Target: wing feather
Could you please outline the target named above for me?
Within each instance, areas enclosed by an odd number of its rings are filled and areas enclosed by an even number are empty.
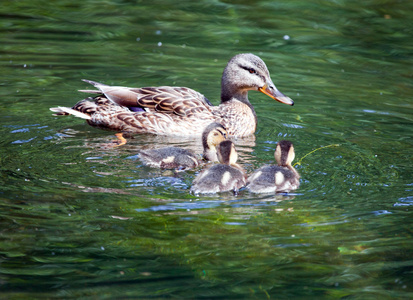
[[[157,112],[172,113],[182,117],[192,115],[201,112],[211,112],[211,105],[207,99],[201,94],[189,88],[175,87],[145,87],[147,88],[135,89],[132,90],[137,93],[138,97],[137,101],[139,105],[153,110]]]
[[[204,112],[211,114],[212,104],[201,94],[187,87],[173,87],[167,86],[153,87],[133,88],[118,86],[109,86],[97,82],[86,80],[82,80],[96,87],[99,91],[83,90],[87,92],[102,93],[113,102],[125,107],[133,107],[140,106],[148,111],[168,113],[172,113],[182,117],[195,114],[195,113]]]

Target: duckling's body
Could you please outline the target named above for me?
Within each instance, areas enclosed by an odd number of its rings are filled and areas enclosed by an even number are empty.
[[[247,180],[247,189],[254,193],[264,193],[287,192],[297,189],[299,185],[299,178],[294,174],[297,173],[285,167],[277,166],[264,166],[254,172]]]
[[[289,141],[280,141],[277,145],[274,155],[278,165],[264,166],[255,171],[247,180],[247,188],[250,192],[257,193],[264,193],[287,192],[297,189],[300,184],[299,180],[300,176],[296,170],[291,165],[292,160],[293,162],[295,156],[293,144]]]
[[[191,89],[184,87],[171,87],[167,86],[138,88],[132,88],[117,86],[110,86],[96,82],[85,80],[99,90],[82,90],[86,92],[102,94],[94,98],[89,98],[81,101],[71,108],[65,107],[50,108],[58,115],[64,115],[71,114],[84,119],[92,126],[130,133],[152,133],[156,134],[185,136],[192,135],[201,135],[203,129],[211,122],[217,122],[223,125],[231,136],[247,136],[255,133],[257,122],[257,117],[254,109],[248,99],[248,90],[257,90],[282,103],[293,105],[293,101],[279,92],[271,80],[269,72],[264,62],[258,57],[252,54],[240,54],[233,57],[228,63],[222,75],[221,94],[221,105],[213,106],[205,96]]]
[[[166,147],[164,148],[156,149],[140,150],[140,159],[149,166],[167,169],[178,169],[183,170],[197,167],[201,163],[193,152],[188,150],[176,147]],[[218,123],[212,123],[206,127],[202,135],[203,153],[203,159],[206,161],[217,161],[216,146],[227,138],[227,133],[224,127]]]
[[[142,150],[139,152],[141,160],[149,166],[154,167],[165,169],[181,169],[181,170],[194,168],[198,166],[199,162],[195,154],[188,150],[176,147],[165,147],[165,148],[146,150]]]
[[[220,143],[217,149],[219,164],[214,165],[203,171],[196,177],[191,188],[191,192],[195,194],[203,193],[205,194],[223,192],[232,190],[236,195],[239,189],[244,186],[246,183],[244,170],[236,163],[237,155],[235,148],[232,142],[227,140]]]

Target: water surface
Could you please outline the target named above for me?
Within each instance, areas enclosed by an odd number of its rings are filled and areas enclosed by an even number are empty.
[[[164,297],[234,299],[325,298],[388,299],[413,297],[412,223],[413,187],[411,161],[413,129],[412,36],[413,5],[407,1],[342,1],[257,1],[182,1],[173,4],[158,0],[150,4],[137,1],[73,2],[18,1],[4,3],[0,9],[0,81],[3,104],[0,110],[0,175],[0,292],[4,298],[158,298]],[[248,94],[260,120],[254,140],[236,141],[241,163],[248,172],[272,161],[276,142],[287,138],[295,144],[297,168],[302,177],[300,189],[288,195],[254,195],[242,190],[238,197],[228,193],[211,196],[189,195],[189,186],[199,170],[177,173],[143,166],[137,156],[137,149],[175,144],[188,147],[194,142],[146,135],[136,136],[121,148],[106,147],[114,138],[113,133],[92,128],[76,117],[53,117],[48,107],[72,105],[84,97],[77,89],[91,88],[79,80],[83,78],[115,85],[136,86],[176,85],[190,87],[206,95],[214,104],[218,104],[222,70],[230,57],[241,52],[251,52],[263,58],[277,87],[296,102],[294,107],[283,105],[257,92]]]

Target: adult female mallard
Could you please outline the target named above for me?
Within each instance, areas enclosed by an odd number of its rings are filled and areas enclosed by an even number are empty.
[[[298,188],[300,184],[299,180],[300,176],[298,172],[290,165],[295,158],[295,154],[293,144],[289,141],[283,140],[278,143],[274,155],[276,162],[277,160],[278,165],[274,165],[264,166],[255,171],[247,180],[247,188],[250,192],[257,193],[289,192]]]
[[[239,189],[246,184],[244,169],[236,163],[238,156],[234,145],[229,139],[220,143],[217,148],[218,159],[220,163],[212,166],[207,169],[202,171],[195,179],[191,188],[190,191],[195,194],[203,193],[206,194],[229,191],[233,191],[236,195]]]
[[[172,87],[168,86],[135,88],[116,86],[111,86],[88,80],[82,80],[93,85],[99,90],[80,90],[84,92],[101,94],[99,96],[80,101],[73,108],[63,107],[49,108],[58,115],[65,115],[70,114],[87,120],[90,125],[122,132],[133,133],[150,133],[164,135],[176,135],[180,136],[201,135],[204,128],[212,122],[218,122],[226,128],[229,135],[241,137],[251,135],[256,131],[257,119],[255,111],[248,99],[248,91],[257,90],[282,103],[293,105],[293,100],[279,92],[271,80],[269,72],[264,62],[258,56],[251,54],[239,54],[231,58],[223,72],[221,86],[221,104],[214,107],[205,96],[191,89],[184,87]]]
[[[198,166],[201,163],[193,152],[179,147],[163,147],[165,148],[139,150],[140,159],[149,166],[165,169],[177,169],[182,170],[194,168]],[[207,126],[203,132],[202,136],[203,154],[203,161],[216,161],[218,160],[216,147],[227,138],[227,133],[225,129],[221,124],[214,122]]]

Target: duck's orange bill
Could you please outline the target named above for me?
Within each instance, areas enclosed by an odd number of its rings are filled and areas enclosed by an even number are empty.
[[[259,90],[259,91],[276,100],[282,103],[289,105],[294,105],[294,101],[290,98],[286,96],[282,93],[274,86],[271,89],[270,86],[267,84],[266,84],[262,87],[257,89]]]

